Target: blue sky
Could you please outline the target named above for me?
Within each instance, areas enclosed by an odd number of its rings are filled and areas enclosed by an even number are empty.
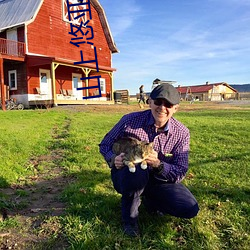
[[[224,82],[231,84],[241,84],[250,83],[250,0],[150,0],[99,0],[105,11],[114,40],[120,52],[113,55],[113,67],[117,69],[114,75],[114,82],[115,90],[122,89],[128,89],[131,95],[137,93],[140,85],[144,83],[145,91],[150,91],[154,79],[177,81],[175,86],[179,85],[183,86],[204,84],[207,80],[211,83]]]

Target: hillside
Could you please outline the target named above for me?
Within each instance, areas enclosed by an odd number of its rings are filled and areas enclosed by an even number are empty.
[[[239,92],[250,92],[250,84],[238,84],[240,85],[234,84],[230,84],[230,86],[237,90]]]

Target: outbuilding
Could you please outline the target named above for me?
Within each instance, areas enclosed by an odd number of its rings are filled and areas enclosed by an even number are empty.
[[[217,83],[213,83],[205,82],[207,83],[202,85],[186,86],[178,86],[177,89],[180,94],[181,99],[189,101],[193,100],[208,101],[220,101],[230,99],[235,99],[237,96],[237,90],[232,87],[228,84],[224,82]]]
[[[2,103],[9,98],[13,98],[22,103],[27,107],[34,105],[45,103],[53,105],[64,104],[112,103],[113,103],[113,74],[115,70],[112,66],[112,54],[118,52],[110,30],[104,10],[98,0],[0,0],[0,79]]]

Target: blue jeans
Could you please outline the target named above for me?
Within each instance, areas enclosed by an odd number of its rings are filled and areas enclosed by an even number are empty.
[[[115,190],[122,195],[121,201],[122,207],[122,219],[125,224],[127,223],[132,224],[136,222],[139,214],[138,210],[141,203],[140,197],[144,196],[145,205],[147,206],[148,210],[155,211],[159,211],[164,214],[168,214],[182,218],[191,218],[197,215],[199,208],[196,200],[190,191],[181,183],[169,183],[157,180],[149,169],[143,170],[139,167],[136,168],[136,172],[134,173],[129,172],[128,167],[124,167],[118,171],[116,168],[112,168],[111,172],[111,176]]]

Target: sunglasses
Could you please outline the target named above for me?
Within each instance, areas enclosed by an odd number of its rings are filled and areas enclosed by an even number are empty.
[[[161,106],[162,105],[166,107],[167,108],[172,108],[173,106],[174,105],[170,103],[163,99],[156,99],[155,98],[154,103],[156,106]]]

